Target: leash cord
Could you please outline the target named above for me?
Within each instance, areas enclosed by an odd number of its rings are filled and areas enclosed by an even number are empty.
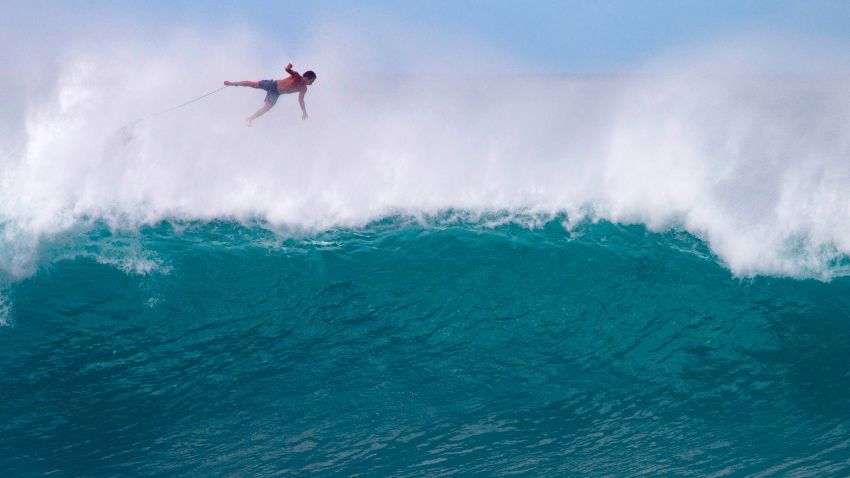
[[[153,117],[158,116],[183,107],[200,100],[204,98],[220,91],[228,87],[230,85],[226,85],[208,93],[196,98],[181,104],[159,112],[151,115],[148,117]]]

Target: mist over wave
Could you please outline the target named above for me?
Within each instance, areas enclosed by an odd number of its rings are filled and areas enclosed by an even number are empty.
[[[850,149],[850,96],[846,87],[845,59],[837,46],[798,42],[792,50],[774,39],[744,38],[706,48],[678,52],[629,74],[593,77],[543,76],[485,46],[430,38],[427,33],[389,27],[370,35],[332,25],[317,29],[310,49],[293,58],[286,49],[246,30],[221,33],[185,31],[164,36],[151,45],[131,42],[63,49],[48,59],[57,71],[13,105],[3,138],[0,218],[3,249],[0,265],[4,271],[25,272],[43,240],[95,220],[130,229],[165,220],[259,219],[271,225],[311,231],[356,226],[395,213],[418,215],[452,210],[550,215],[564,214],[567,229],[587,219],[644,224],[655,231],[679,227],[703,239],[724,264],[738,275],[773,274],[826,279],[846,273],[850,239],[850,199],[847,160]],[[134,123],[136,119],[219,88],[222,81],[282,77],[284,64],[292,58],[298,70],[315,69],[319,79],[306,96],[310,120],[302,123],[295,98],[287,95],[249,130],[242,121],[262,104],[263,92],[233,87],[172,113]],[[375,66],[388,55],[401,70],[386,75]]]

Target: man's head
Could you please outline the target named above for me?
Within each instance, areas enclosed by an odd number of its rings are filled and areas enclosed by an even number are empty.
[[[316,79],[316,75],[312,70],[308,70],[302,75],[305,79],[305,83],[308,85],[312,84]]]

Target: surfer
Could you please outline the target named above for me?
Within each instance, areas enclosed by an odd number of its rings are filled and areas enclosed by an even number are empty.
[[[284,79],[276,80],[246,81],[230,82],[232,81],[224,81],[224,85],[229,86],[245,86],[265,90],[267,93],[265,98],[263,107],[246,119],[247,126],[250,127],[253,121],[270,110],[275,104],[280,94],[300,93],[298,98],[302,114],[302,120],[306,120],[308,117],[305,106],[304,98],[308,86],[312,84],[316,78],[316,74],[312,71],[307,71],[302,75],[292,69],[293,65],[291,63],[286,66],[285,70],[290,76]]]

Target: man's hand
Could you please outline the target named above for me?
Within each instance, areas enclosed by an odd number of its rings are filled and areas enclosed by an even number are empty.
[[[289,70],[293,68],[293,67],[292,63],[290,63],[286,66],[285,70]]]
[[[302,115],[302,120],[304,120],[308,119],[308,116],[306,112],[303,112]]]

